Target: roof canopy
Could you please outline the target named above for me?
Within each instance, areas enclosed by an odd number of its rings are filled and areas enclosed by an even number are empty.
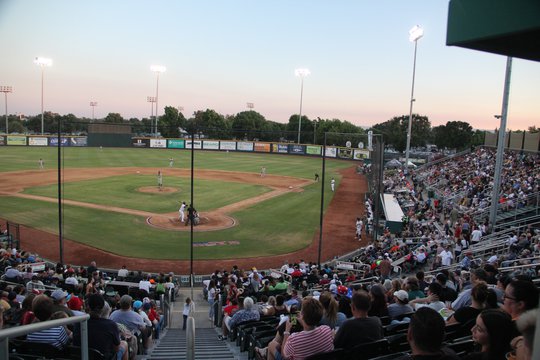
[[[536,61],[540,61],[540,0],[450,0],[449,6],[446,45],[456,46],[513,57]]]

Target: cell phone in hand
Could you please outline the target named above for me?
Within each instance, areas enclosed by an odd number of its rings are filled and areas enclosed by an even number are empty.
[[[290,320],[291,325],[297,325],[297,315],[295,314],[291,314],[290,317],[289,322]]]

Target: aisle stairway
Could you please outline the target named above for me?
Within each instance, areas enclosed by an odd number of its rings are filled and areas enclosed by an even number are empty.
[[[231,352],[226,342],[218,340],[215,329],[197,329],[195,339],[195,359],[229,359],[234,360],[235,356]],[[177,360],[186,359],[186,332],[180,329],[169,329],[164,337],[160,339],[159,343],[146,358],[150,360]]]
[[[166,330],[149,354],[137,356],[137,360],[156,360],[160,359],[167,360],[179,360],[186,359],[186,332],[181,330],[182,324],[182,310],[186,297],[190,297],[194,300],[195,306],[195,311],[193,315],[195,323],[195,359],[216,359],[247,360],[247,352],[240,353],[238,348],[234,342],[224,341],[220,341],[217,337],[220,332],[217,328],[213,327],[211,323],[208,319],[208,313],[209,305],[202,295],[202,289],[198,288],[193,291],[187,288],[182,288],[173,306],[173,313],[171,327]]]

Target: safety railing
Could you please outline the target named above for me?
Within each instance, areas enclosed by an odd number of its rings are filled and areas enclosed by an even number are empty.
[[[90,317],[89,315],[82,315],[62,319],[52,320],[25,325],[18,326],[1,330],[0,333],[0,360],[9,359],[9,339],[27,335],[28,334],[55,327],[80,323],[81,337],[81,360],[89,360],[88,349],[88,329],[87,322]]]

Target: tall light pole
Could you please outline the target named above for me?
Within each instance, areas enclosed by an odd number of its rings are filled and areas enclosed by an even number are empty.
[[[152,96],[147,96],[147,102],[150,102],[151,104],[151,118],[150,116],[151,124],[151,133],[154,133],[154,129],[153,120],[152,120],[154,116],[153,113],[154,108],[154,104],[156,101],[156,97]]]
[[[155,120],[155,137],[157,137],[158,114],[158,106],[159,86],[159,77],[160,73],[167,71],[165,66],[157,65],[152,65],[150,69],[151,69],[151,71],[156,73],[156,92],[155,101],[156,105]]]
[[[252,111],[254,107],[254,103],[250,102],[246,102],[248,103],[246,105],[250,112],[251,111]]]
[[[92,121],[94,121],[94,110],[95,106],[99,105],[98,104],[97,102],[93,101],[92,102],[91,100],[90,105],[92,108]]]
[[[303,86],[304,78],[309,75],[310,75],[310,70],[305,68],[298,68],[300,69],[295,69],[295,76],[299,77],[301,78],[300,107],[299,115],[298,136],[298,144],[300,144],[301,126],[302,111],[303,97]]]
[[[36,65],[40,66],[41,70],[41,133],[43,136],[44,132],[44,68],[52,65],[52,60],[48,58],[40,57],[36,57],[34,61]]]
[[[8,114],[7,95],[8,93],[12,93],[12,86],[0,86],[0,92],[3,92],[5,96],[5,114],[6,130],[6,134],[8,134]]]
[[[406,148],[406,154],[405,167],[407,173],[408,171],[409,157],[410,151],[410,147],[412,127],[412,120],[413,102],[415,101],[414,96],[415,74],[416,65],[417,43],[418,40],[423,37],[424,31],[419,25],[415,25],[409,32],[409,40],[415,44],[414,49],[413,71],[411,92],[410,105],[410,111],[409,116],[407,137]]]

